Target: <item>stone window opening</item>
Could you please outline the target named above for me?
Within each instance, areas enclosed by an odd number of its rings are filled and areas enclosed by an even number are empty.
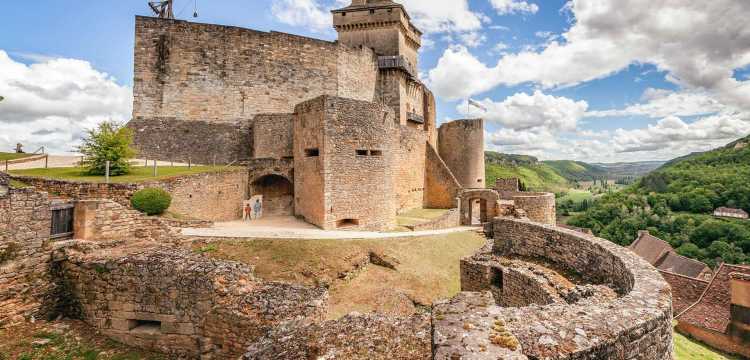
[[[128,321],[128,327],[130,332],[144,334],[161,334],[161,321],[149,320],[144,320],[132,319]]]
[[[373,9],[372,8],[369,12],[371,13],[369,14],[375,14],[375,10]]]
[[[365,150],[359,149],[357,150],[356,151],[356,155],[359,156],[368,156],[368,150]]]
[[[338,220],[336,224],[337,228],[342,228],[359,226],[359,220],[357,219],[341,219],[343,220]]]
[[[371,150],[371,155],[374,156],[382,156],[383,154],[382,150]]]
[[[497,268],[491,268],[490,281],[490,285],[493,287],[497,288],[502,289],[503,285],[503,274],[501,269]]]
[[[308,149],[305,149],[305,156],[308,157],[318,157],[319,155],[319,149],[317,148],[312,148]]]

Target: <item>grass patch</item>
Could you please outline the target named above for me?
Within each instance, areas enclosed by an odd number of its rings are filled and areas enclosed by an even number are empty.
[[[739,358],[723,354],[699,342],[693,340],[675,331],[674,332],[673,337],[674,341],[675,359],[678,360],[739,360]]]
[[[10,184],[11,187],[16,189],[20,189],[24,188],[29,187],[29,185],[23,182],[16,180],[11,179]]]
[[[132,360],[141,359],[158,360],[165,359],[162,355],[138,350],[107,339],[80,321],[67,321],[59,323],[49,323],[38,321],[32,325],[28,323],[8,329],[0,329],[0,360],[20,359],[37,360]],[[64,329],[55,327],[59,325],[65,325]]]
[[[449,209],[425,209],[419,208],[417,209],[413,209],[406,212],[402,213],[397,216],[397,224],[400,226],[404,226],[415,225],[421,223],[427,222],[435,219],[445,214]]]
[[[580,203],[584,200],[592,201],[594,197],[592,193],[587,190],[571,189],[568,190],[566,195],[557,200],[557,201],[561,202],[569,200],[576,204]]]
[[[405,316],[416,311],[412,300],[422,304],[429,304],[438,299],[450,298],[460,291],[460,258],[470,255],[485,244],[485,239],[472,231],[415,238],[359,240],[251,240],[243,239],[219,241],[211,244],[217,246],[217,250],[207,254],[214,258],[237,261],[254,265],[256,274],[261,278],[273,281],[286,281],[311,285],[318,283],[330,284],[329,318],[335,319],[353,311],[364,313],[375,311]],[[363,269],[359,266],[368,262],[370,251],[381,252],[399,260],[396,271],[369,264]],[[200,250],[206,244],[195,244],[193,250]]]
[[[126,175],[110,177],[110,183],[136,183],[194,174],[226,171],[229,169],[236,169],[236,167],[214,166],[193,166],[192,168],[175,166],[159,166],[157,172],[158,176],[154,177],[152,167],[132,167],[130,174]],[[84,170],[79,167],[73,167],[71,168],[62,168],[11,170],[9,173],[13,175],[20,176],[40,177],[50,179],[83,182],[93,182],[98,183],[105,182],[105,176],[91,176],[84,174]]]
[[[32,154],[20,153],[22,154],[16,153],[12,153],[0,152],[0,161],[11,160],[15,160],[32,156]]]

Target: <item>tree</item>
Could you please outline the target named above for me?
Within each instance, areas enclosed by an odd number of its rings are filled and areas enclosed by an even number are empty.
[[[132,130],[114,122],[102,122],[97,128],[88,130],[82,144],[78,149],[84,156],[83,165],[87,170],[87,174],[92,175],[104,175],[106,170],[106,162],[110,161],[110,175],[115,176],[128,174],[130,170],[129,159],[135,156],[135,151],[131,147],[133,140],[133,134]]]

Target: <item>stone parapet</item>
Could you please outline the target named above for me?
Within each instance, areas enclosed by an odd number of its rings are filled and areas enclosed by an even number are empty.
[[[482,261],[465,261],[461,273],[473,277],[464,288],[472,290],[489,290],[484,296],[479,293],[463,293],[452,300],[434,305],[433,314],[435,359],[469,358],[474,359],[539,359],[544,358],[567,359],[672,359],[672,315],[670,287],[652,266],[628,250],[608,241],[567,230],[523,220],[496,218],[493,222],[494,245],[491,253],[485,253]],[[519,284],[518,279],[536,281],[539,287],[553,286],[544,292],[563,294],[565,278],[578,280],[577,288],[594,290],[594,296],[579,292],[578,296],[561,295],[562,301],[544,297],[537,299],[523,296],[525,289],[513,290],[519,301],[512,304],[498,305],[504,298],[491,295],[494,287],[502,289],[507,281]],[[565,277],[557,285],[549,281],[555,276],[542,270],[529,272],[514,281],[509,275],[506,257],[519,257],[537,264],[546,264]],[[483,265],[483,261],[496,262],[502,275],[493,274],[490,268]],[[490,284],[482,285],[482,278]]]

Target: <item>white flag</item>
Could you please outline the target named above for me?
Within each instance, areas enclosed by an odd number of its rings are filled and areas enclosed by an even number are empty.
[[[468,99],[468,104],[484,111],[487,112],[487,108],[480,103],[471,99]]]

